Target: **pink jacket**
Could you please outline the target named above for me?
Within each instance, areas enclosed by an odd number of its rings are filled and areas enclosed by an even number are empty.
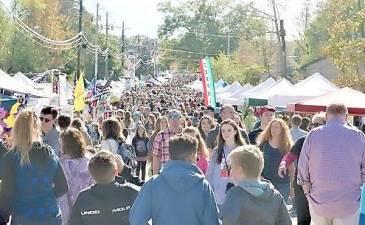
[[[199,152],[198,157],[197,166],[201,169],[204,174],[206,174],[206,173],[208,169],[208,160],[200,153]]]

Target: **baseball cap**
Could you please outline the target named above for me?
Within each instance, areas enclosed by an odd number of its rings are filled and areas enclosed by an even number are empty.
[[[171,110],[170,112],[169,110],[168,119],[173,120],[177,120],[181,119],[182,115],[180,111],[176,110]]]
[[[272,106],[267,105],[260,108],[260,115],[261,115],[266,112],[276,112],[276,109]]]

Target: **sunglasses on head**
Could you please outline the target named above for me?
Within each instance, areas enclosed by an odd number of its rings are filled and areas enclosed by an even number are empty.
[[[48,123],[52,120],[47,118],[41,117],[39,117],[40,121],[43,122],[43,121],[47,123]]]
[[[180,120],[181,118],[181,116],[179,115],[170,115],[169,118],[171,120]]]

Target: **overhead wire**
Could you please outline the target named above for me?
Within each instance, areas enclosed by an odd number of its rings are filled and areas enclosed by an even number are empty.
[[[76,44],[76,46],[81,39],[82,32],[81,34],[81,32],[75,36],[69,39],[65,40],[52,40],[40,34],[31,28],[26,24],[9,9],[7,7],[4,3],[0,1],[0,9],[6,13],[10,18],[11,20],[17,24],[31,35],[36,38],[48,44],[57,45],[72,45]]]

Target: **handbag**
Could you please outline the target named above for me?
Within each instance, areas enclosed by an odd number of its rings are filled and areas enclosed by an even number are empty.
[[[223,148],[222,152],[223,150],[223,156],[225,163],[226,168],[228,173],[229,178],[230,177],[230,173],[231,169],[228,165],[226,156]],[[228,184],[226,186],[226,193],[232,188],[235,186],[232,182],[228,182]]]

